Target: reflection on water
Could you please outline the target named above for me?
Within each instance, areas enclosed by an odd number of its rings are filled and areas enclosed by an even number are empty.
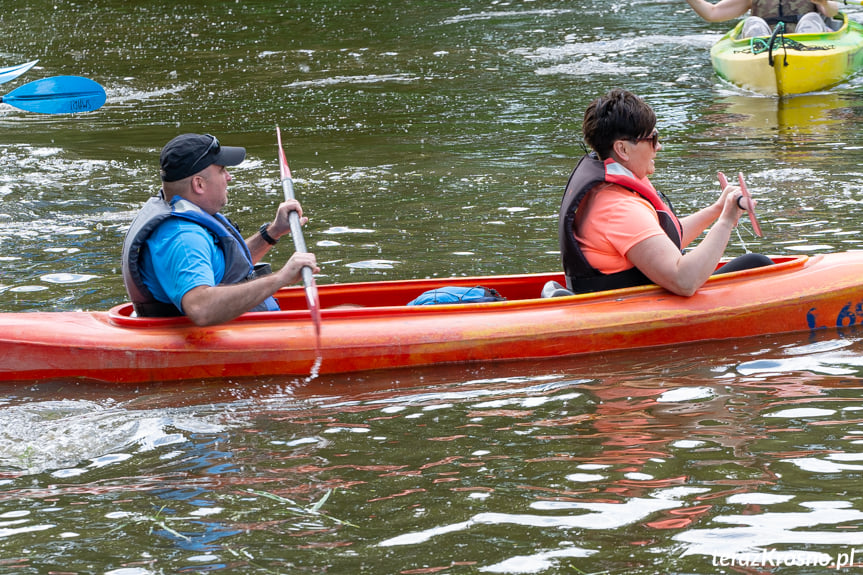
[[[717,135],[721,134],[721,130],[734,131],[735,136],[754,138],[785,136],[799,142],[805,142],[807,138],[811,141],[835,135],[841,124],[853,118],[850,108],[854,103],[854,98],[849,94],[830,92],[815,94],[807,94],[789,98],[776,98],[760,97],[749,95],[729,94],[717,99],[714,106],[715,110],[722,110],[721,114],[712,118],[717,124]]]
[[[165,386],[156,390],[113,390],[111,401],[87,399],[105,395],[100,387],[35,386],[25,396],[12,390],[0,412],[5,425],[0,436],[0,534],[12,564],[38,571],[55,565],[48,549],[60,541],[70,545],[62,560],[67,570],[83,569],[85,559],[73,550],[95,545],[106,549],[105,567],[119,569],[145,558],[147,572],[249,568],[290,572],[300,565],[327,565],[338,572],[421,572],[448,569],[502,573],[567,572],[711,572],[717,561],[753,562],[758,554],[798,560],[838,557],[863,543],[854,527],[863,512],[855,487],[863,470],[859,341],[825,339],[802,344],[789,337],[620,354],[589,360],[481,366],[322,379],[313,386],[291,381],[248,382],[222,386]],[[167,545],[171,554],[150,552]]]

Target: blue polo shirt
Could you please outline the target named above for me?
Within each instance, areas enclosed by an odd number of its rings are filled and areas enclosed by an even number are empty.
[[[182,311],[181,301],[184,295],[193,288],[200,286],[214,286],[219,284],[224,277],[225,267],[224,255],[215,243],[213,235],[196,223],[176,217],[171,217],[158,226],[146,241],[141,254],[140,267],[144,283],[156,299],[163,302],[171,302]]]

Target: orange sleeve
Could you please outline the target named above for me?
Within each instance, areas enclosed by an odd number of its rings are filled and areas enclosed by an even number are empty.
[[[665,234],[659,223],[658,215],[649,202],[637,194],[620,186],[602,183],[589,193],[584,200],[585,204],[580,208],[575,221],[575,236],[588,262],[599,271],[607,274],[619,272],[634,267],[625,256],[631,248],[642,241],[651,237]]]

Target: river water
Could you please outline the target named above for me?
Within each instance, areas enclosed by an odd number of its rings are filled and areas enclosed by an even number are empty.
[[[301,380],[231,381],[118,388],[69,381],[0,387],[0,573],[145,575],[168,573],[817,573],[863,569],[863,415],[863,345],[857,332],[769,337],[556,361],[452,367]],[[280,198],[274,128],[280,125],[299,196],[310,219],[304,237],[323,265],[319,283],[557,270],[556,213],[566,178],[580,155],[580,116],[591,99],[616,86],[641,94],[657,111],[663,143],[654,180],[683,214],[709,203],[718,191],[715,172],[743,172],[758,202],[764,239],[742,224],[727,253],[810,254],[863,248],[862,78],[821,93],[782,100],[754,96],[723,84],[711,72],[708,50],[729,25],[704,23],[679,0],[414,1],[54,2],[35,0],[6,6],[0,14],[0,68],[39,58],[39,66],[0,89],[3,95],[28,80],[66,74],[89,76],[105,86],[109,100],[100,111],[74,116],[39,116],[0,105],[0,303],[2,311],[103,309],[126,299],[118,271],[121,239],[136,210],[158,187],[158,151],[171,137],[187,131],[214,133],[223,144],[247,147],[247,162],[234,169],[227,213],[249,233],[270,218]],[[271,255],[277,265],[291,254],[284,242]],[[863,21],[863,10],[848,6],[850,16]]]

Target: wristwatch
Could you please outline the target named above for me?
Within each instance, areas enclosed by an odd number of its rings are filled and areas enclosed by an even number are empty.
[[[270,245],[275,245],[278,243],[278,239],[274,239],[273,237],[269,235],[268,231],[269,223],[264,223],[259,229],[259,233],[263,240]]]

